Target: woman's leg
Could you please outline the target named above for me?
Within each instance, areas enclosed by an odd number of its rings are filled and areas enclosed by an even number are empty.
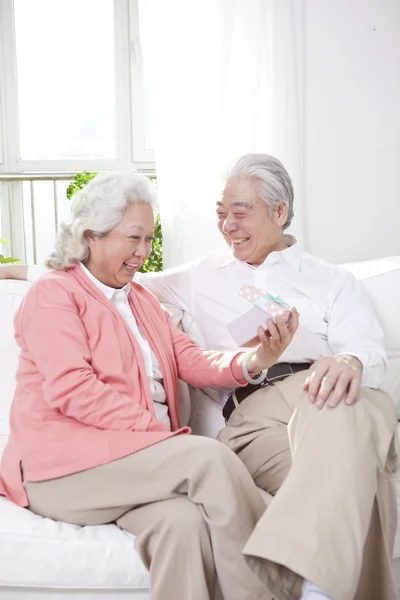
[[[152,600],[183,599],[209,600],[215,598],[216,576],[212,546],[208,528],[199,507],[188,500],[187,495],[175,498],[145,505],[131,510],[116,521],[119,527],[136,535],[135,544],[143,563],[150,572],[150,593]],[[166,590],[171,590],[171,596],[167,595]]]
[[[208,590],[212,576],[208,567],[211,557],[205,558],[203,553],[200,565],[199,548],[206,549],[204,530],[196,525],[196,556],[188,550],[192,543],[188,540],[193,531],[188,529],[186,539],[182,535],[182,529],[169,524],[172,551],[168,563],[175,566],[172,577],[165,576],[159,545],[165,538],[165,532],[148,526],[153,510],[154,522],[160,522],[159,510],[167,510],[170,520],[174,510],[172,503],[161,506],[160,502],[180,498],[191,502],[198,510],[205,524],[211,543],[214,563],[222,593],[226,600],[269,600],[269,595],[247,566],[242,554],[242,548],[265,508],[258,491],[245,467],[234,453],[217,441],[202,437],[181,435],[177,436],[111,463],[72,475],[44,482],[25,482],[31,510],[39,514],[59,520],[83,525],[118,521],[123,526],[123,515],[150,504],[143,529],[133,514],[125,518],[139,538],[139,552],[149,553],[145,562],[151,568],[153,589],[160,589],[159,581],[164,579],[171,588],[163,592],[163,600],[170,597],[179,600],[199,600],[199,592],[193,590],[193,595],[178,596],[176,580],[186,572],[194,579],[199,570],[204,572],[202,588]],[[152,600],[159,600],[158,596],[152,596]],[[150,564],[156,559],[156,565]]]

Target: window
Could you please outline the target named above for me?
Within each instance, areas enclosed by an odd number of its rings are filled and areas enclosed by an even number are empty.
[[[155,171],[150,120],[145,99],[141,67],[138,25],[138,0],[0,0],[0,236],[12,241],[3,251],[25,260],[41,262],[53,243],[59,220],[68,214],[69,204],[65,196],[66,186],[75,173],[84,170],[94,171],[120,169],[133,167],[142,171]]]
[[[65,2],[50,0],[14,0],[15,16],[15,37],[20,140],[20,158],[29,160],[116,159],[114,41],[113,24],[114,23],[113,0],[69,0]]]

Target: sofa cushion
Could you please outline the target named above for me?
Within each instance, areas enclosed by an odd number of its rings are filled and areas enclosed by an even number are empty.
[[[109,525],[80,527],[43,518],[10,502],[5,497],[0,497],[0,581],[2,586],[42,587],[64,588],[104,588],[119,589],[148,588],[149,576],[135,548],[133,535],[121,530],[115,525]]]
[[[0,280],[0,287],[0,382],[1,386],[0,407],[0,457],[4,448],[9,432],[9,411],[15,388],[15,375],[18,363],[19,350],[14,338],[14,332],[13,321],[14,315],[24,295],[28,289],[30,284],[25,281],[18,281]]]
[[[399,417],[400,415],[400,309],[400,258],[399,256],[356,263],[350,263],[342,266],[348,270],[360,281],[367,293],[376,312],[385,336],[385,345],[388,356],[388,364],[386,376],[383,387],[391,396],[396,404]]]

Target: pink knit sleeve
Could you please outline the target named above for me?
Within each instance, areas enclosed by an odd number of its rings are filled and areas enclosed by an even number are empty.
[[[171,333],[173,344],[175,357],[177,364],[179,377],[184,381],[196,387],[210,386],[221,387],[237,387],[246,385],[241,366],[246,352],[220,352],[204,350],[197,345],[188,335],[177,328],[172,322],[171,316],[167,313],[167,318]]]
[[[46,402],[55,409],[83,424],[106,430],[145,431],[161,431],[168,430],[168,426],[158,420],[134,398],[121,394],[111,386],[98,378],[91,365],[91,357],[84,328],[73,301],[69,310],[64,303],[63,308],[53,307],[37,308],[29,314],[29,320],[16,318],[16,332],[23,350],[33,362],[43,378],[43,391]]]

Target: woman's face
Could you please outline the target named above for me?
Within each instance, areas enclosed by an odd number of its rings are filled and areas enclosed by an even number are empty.
[[[90,250],[90,257],[84,264],[96,278],[104,284],[114,288],[121,288],[131,281],[133,277],[148,257],[151,251],[154,232],[154,216],[152,207],[144,203],[135,203],[127,209],[121,222],[109,232],[101,237],[89,233],[87,239]]]

